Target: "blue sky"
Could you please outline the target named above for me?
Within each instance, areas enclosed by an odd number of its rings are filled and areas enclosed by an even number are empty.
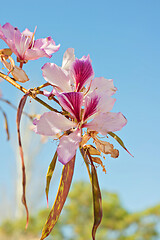
[[[133,158],[119,146],[115,143],[119,148],[120,152],[120,157],[115,160],[108,157],[105,163],[107,170],[106,176],[99,167],[98,171],[101,188],[118,193],[125,207],[131,211],[137,211],[154,205],[160,202],[160,193],[159,189],[160,175],[159,171],[160,167],[160,159],[159,155],[160,143],[159,139],[160,127],[159,95],[160,83],[160,33],[159,29],[160,21],[160,13],[159,15],[160,3],[158,0],[141,0],[127,1],[109,0],[90,1],[85,0],[77,1],[70,0],[66,1],[56,1],[38,2],[30,0],[23,4],[22,1],[6,1],[1,4],[3,11],[1,9],[1,25],[9,22],[13,25],[18,27],[22,32],[27,26],[32,32],[37,25],[36,38],[51,36],[57,44],[61,44],[60,50],[50,59],[45,58],[30,62],[24,67],[31,80],[23,86],[27,88],[37,86],[44,82],[40,69],[45,62],[54,62],[59,65],[61,64],[63,53],[69,46],[75,48],[75,53],[78,58],[89,54],[92,60],[95,76],[98,77],[113,78],[114,83],[118,90],[115,96],[117,100],[114,107],[113,111],[121,111],[128,118],[128,123],[124,129],[117,133],[124,141],[128,148],[134,156]],[[5,141],[6,137],[2,127],[3,121],[0,116],[1,147],[0,150],[1,162],[0,177],[3,187],[6,185],[6,191],[9,191],[12,182],[11,178],[14,171],[13,148],[11,145],[16,138],[15,123],[16,116],[15,112],[3,104],[3,107],[8,115],[11,130],[13,131],[11,144]],[[55,144],[51,141],[45,145],[45,149],[42,155],[46,160],[39,158],[39,165],[44,166],[41,176],[45,178],[45,174],[51,157],[55,149]],[[16,104],[22,95],[14,87],[10,86],[6,82],[2,82],[1,87],[4,97],[9,99]],[[74,180],[82,179],[88,180],[84,165],[78,154]],[[6,46],[0,39],[0,49]]]

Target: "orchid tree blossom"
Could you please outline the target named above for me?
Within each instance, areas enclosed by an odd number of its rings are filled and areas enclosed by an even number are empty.
[[[11,50],[17,57],[17,61],[20,62],[25,63],[29,60],[35,60],[41,57],[46,57],[50,58],[52,56],[51,54],[59,50],[60,45],[56,46],[54,40],[50,37],[49,37],[42,39],[34,40],[35,32],[31,32],[26,28],[22,33],[17,29],[19,28],[13,27],[10,23],[6,23],[6,24],[2,26],[0,24],[0,38],[5,41]]]
[[[107,96],[104,98],[92,93],[84,98],[83,93],[79,92],[69,92],[67,93],[60,93],[57,97],[61,106],[64,110],[68,112],[68,119],[63,115],[59,113],[51,112],[45,113],[41,116],[39,120],[34,120],[35,128],[35,132],[42,135],[55,137],[59,137],[59,144],[57,149],[58,157],[59,161],[64,164],[68,163],[73,157],[76,153],[76,151],[83,138],[83,129],[87,127],[89,131],[95,131],[100,134],[105,135],[111,131],[117,131],[126,125],[127,121],[125,117],[120,113],[114,113],[110,112],[114,104],[115,100]],[[105,107],[105,112],[104,109],[103,103],[106,102]],[[91,121],[92,117],[94,119]]]
[[[74,57],[73,55],[73,51],[67,50],[69,51],[65,53],[63,60],[62,67],[60,67],[53,63],[46,63],[42,68],[43,76],[47,82],[48,82],[52,85],[60,92],[68,92],[75,91],[79,92],[83,89],[84,85],[91,81],[91,80],[94,76],[94,74],[93,69],[91,64],[91,60],[89,56],[84,56],[80,59],[76,59],[73,61]]]
[[[69,92],[73,91],[80,92],[84,91],[84,94],[94,92],[92,91],[96,90],[97,94],[107,94],[108,96],[112,96],[117,90],[117,89],[113,84],[113,80],[111,79],[106,79],[103,77],[98,77],[94,78],[94,73],[89,55],[88,56],[84,56],[80,59],[75,58],[74,52],[74,48],[69,48],[64,54],[62,63],[62,67],[60,67],[53,63],[46,63],[42,68],[43,76],[45,80],[53,86],[53,88],[52,92],[48,92],[44,89],[44,93],[46,96],[50,96],[52,94],[56,94],[56,91],[61,92]]]

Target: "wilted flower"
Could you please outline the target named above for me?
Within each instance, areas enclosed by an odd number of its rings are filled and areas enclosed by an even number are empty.
[[[22,33],[17,29],[19,28],[13,27],[10,23],[6,23],[6,24],[2,26],[0,24],[0,38],[6,42],[6,43],[12,51],[17,57],[17,61],[24,63],[25,63],[29,60],[33,60],[37,59],[41,57],[48,57],[50,58],[52,53],[57,52],[60,46],[60,45],[55,46],[55,43],[51,37],[49,37],[42,39],[34,40],[35,31],[34,34],[27,29],[25,29]]]

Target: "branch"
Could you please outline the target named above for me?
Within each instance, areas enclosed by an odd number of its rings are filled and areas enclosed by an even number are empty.
[[[1,72],[0,73],[0,77],[1,77],[5,80],[7,81],[15,87],[21,91],[26,94],[27,93],[30,91],[30,92],[29,96],[31,97],[38,102],[50,110],[58,113],[62,113],[60,112],[49,105],[42,100],[37,97],[36,98],[33,94],[32,96],[32,91],[26,89],[17,83],[15,79],[14,81],[14,78],[12,78],[6,75]]]

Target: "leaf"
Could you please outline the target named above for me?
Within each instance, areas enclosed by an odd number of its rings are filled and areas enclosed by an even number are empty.
[[[99,151],[103,152],[105,154],[111,154],[111,157],[116,158],[119,156],[119,152],[116,148],[115,150],[113,144],[108,143],[110,142],[103,141],[97,138],[98,139],[93,139],[95,140],[95,144]]]
[[[7,136],[7,140],[11,139],[10,138],[9,130],[7,117],[5,112],[3,111],[1,107],[0,108],[0,109],[4,117],[5,124],[5,128]]]
[[[8,58],[10,62],[7,62],[5,58],[2,58],[1,60],[4,65],[9,71],[8,76],[11,72],[11,74],[14,78],[16,80],[22,83],[24,83],[28,81],[29,79],[27,75],[24,70],[17,66],[15,66],[13,59],[10,57]]]
[[[98,157],[92,157],[92,161],[98,164],[102,167],[104,173],[105,172],[106,174],[106,170],[104,165],[103,164],[102,160]]]
[[[91,165],[91,169],[92,185],[93,202],[94,214],[94,222],[92,230],[92,239],[95,240],[95,236],[97,229],[101,222],[102,218],[102,202],[101,193],[99,185],[98,180],[96,169],[93,163],[93,161],[88,149],[87,150],[87,154],[90,160]]]
[[[46,188],[45,189],[47,201],[47,208],[48,206],[48,195],[50,183],[52,177],[55,167],[57,159],[57,151],[56,151],[52,160],[49,166],[46,177]]]
[[[97,229],[101,222],[102,218],[102,201],[100,189],[99,185],[98,180],[96,169],[92,161],[91,162],[91,166],[92,182],[92,186],[93,200],[94,216],[94,222],[92,230],[92,236],[93,240],[95,240],[95,236]]]
[[[17,126],[18,139],[20,155],[21,159],[22,169],[22,186],[23,190],[22,197],[22,202],[25,207],[27,216],[26,227],[26,228],[28,227],[29,219],[29,213],[26,201],[26,182],[25,165],[24,161],[23,150],[21,141],[20,128],[20,123],[23,110],[24,107],[28,96],[29,96],[29,93],[25,94],[21,99],[18,107],[17,114],[17,120],[16,118]]]
[[[58,219],[62,210],[68,194],[72,180],[74,169],[75,160],[75,156],[65,165],[64,165],[62,173],[59,187],[55,201],[53,206],[51,210],[47,220],[44,226],[42,231],[42,235],[40,240],[42,240],[48,236],[52,230]]]
[[[7,48],[3,49],[0,49],[0,55],[5,55],[7,57],[12,55],[12,53],[11,49]]]
[[[86,145],[86,146],[90,153],[90,155],[101,155],[100,151],[93,146],[91,145]]]
[[[89,162],[86,149],[83,148],[85,147],[79,147],[79,149],[83,158],[86,165],[89,177],[90,179],[90,183],[92,180],[91,174],[89,166]]]
[[[114,133],[112,132],[108,132],[108,134],[114,138],[127,152],[133,157],[135,157],[128,151],[123,142],[120,138],[121,137],[119,137]]]

